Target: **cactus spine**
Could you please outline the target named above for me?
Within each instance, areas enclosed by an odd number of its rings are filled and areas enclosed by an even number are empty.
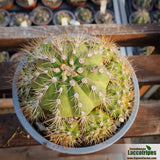
[[[118,127],[127,120],[133,108],[134,93],[132,79],[132,72],[125,59],[117,54],[117,49],[115,45],[107,41],[107,43],[103,40],[99,40],[92,38],[87,38],[83,35],[76,35],[72,36],[66,35],[56,37],[52,37],[37,43],[33,43],[34,48],[30,52],[30,47],[26,48],[25,51],[28,55],[25,59],[25,63],[18,74],[18,80],[17,85],[19,101],[25,116],[31,123],[38,121],[44,125],[46,129],[46,138],[50,141],[63,146],[69,147],[88,145],[92,145],[104,141],[115,133]]]

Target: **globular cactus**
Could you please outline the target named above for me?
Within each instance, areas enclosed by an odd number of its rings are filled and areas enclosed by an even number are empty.
[[[36,43],[31,43],[33,47],[24,49],[27,55],[24,59],[24,64],[18,73],[18,77],[17,88],[19,100],[23,113],[30,123],[40,122],[41,124],[45,126],[45,137],[50,141],[63,146],[69,147],[92,145],[104,141],[113,136],[121,125],[123,123],[127,120],[133,109],[134,92],[132,78],[132,72],[125,58],[122,58],[117,52],[117,48],[114,44],[82,35],[64,35],[57,37],[51,37],[40,42]]]
[[[134,0],[134,2],[137,7],[137,8],[142,9],[146,9],[150,8],[152,1],[153,0]]]
[[[148,11],[144,10],[140,10],[138,11],[133,13],[130,18],[131,18],[130,22],[131,20],[131,23],[143,24],[150,23],[150,16]]]

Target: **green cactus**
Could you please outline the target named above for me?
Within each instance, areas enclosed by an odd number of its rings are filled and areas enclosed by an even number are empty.
[[[137,8],[142,9],[146,9],[150,8],[152,1],[153,0],[134,0],[134,2],[137,7]]]
[[[62,20],[63,18],[67,18],[67,20],[68,24],[69,24],[71,20],[71,16],[67,13],[64,12],[64,13],[59,14],[56,18],[56,22],[58,25],[62,25]]]
[[[86,22],[92,19],[93,15],[92,11],[88,8],[81,8],[79,13],[79,17],[82,21]]]
[[[131,18],[132,23],[144,24],[149,23],[150,23],[150,17],[149,12],[148,12],[144,10],[140,10],[138,11],[133,13],[132,18],[131,16],[132,20]]]
[[[48,140],[57,144],[68,147],[69,145],[71,147],[87,145],[92,145],[104,141],[115,134],[119,126],[127,120],[133,108],[134,93],[132,79],[132,72],[125,59],[118,55],[116,46],[111,43],[107,43],[103,40],[99,40],[91,38],[87,38],[83,35],[76,35],[72,36],[66,35],[56,37],[52,37],[37,43],[31,43],[34,48],[31,52],[30,48],[26,48],[25,53],[29,55],[24,59],[25,63],[18,73],[18,77],[17,88],[20,105],[26,118],[32,123],[39,121],[46,127],[46,136]]]

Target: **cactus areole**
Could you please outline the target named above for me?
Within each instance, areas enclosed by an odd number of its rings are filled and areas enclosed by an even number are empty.
[[[110,145],[119,139],[126,132],[133,122],[137,112],[139,100],[138,98],[139,94],[137,81],[132,68],[127,60],[119,55],[116,45],[106,40],[99,40],[95,38],[82,35],[61,35],[63,36],[53,37],[53,36],[39,42],[33,42],[30,47],[24,49],[26,55],[19,65],[15,74],[13,84],[13,99],[16,112],[19,119],[26,130],[38,141],[49,148],[62,152],[76,154],[81,154],[94,152],[104,148]]]

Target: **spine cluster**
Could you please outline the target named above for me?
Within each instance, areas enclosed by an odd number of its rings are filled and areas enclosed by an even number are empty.
[[[83,35],[76,35],[72,36],[64,35],[65,36],[51,37],[45,40],[33,44],[33,49],[28,48],[24,49],[27,55],[24,60],[25,62],[18,75],[18,80],[17,85],[19,101],[25,116],[31,123],[40,122],[45,126],[45,134],[46,138],[55,143],[64,146],[72,146],[90,145],[98,143],[105,140],[113,135],[121,125],[123,123],[127,120],[132,111],[133,105],[134,94],[132,80],[132,73],[125,59],[121,57],[117,54],[117,48],[111,43],[98,40],[95,38],[87,38]]]

